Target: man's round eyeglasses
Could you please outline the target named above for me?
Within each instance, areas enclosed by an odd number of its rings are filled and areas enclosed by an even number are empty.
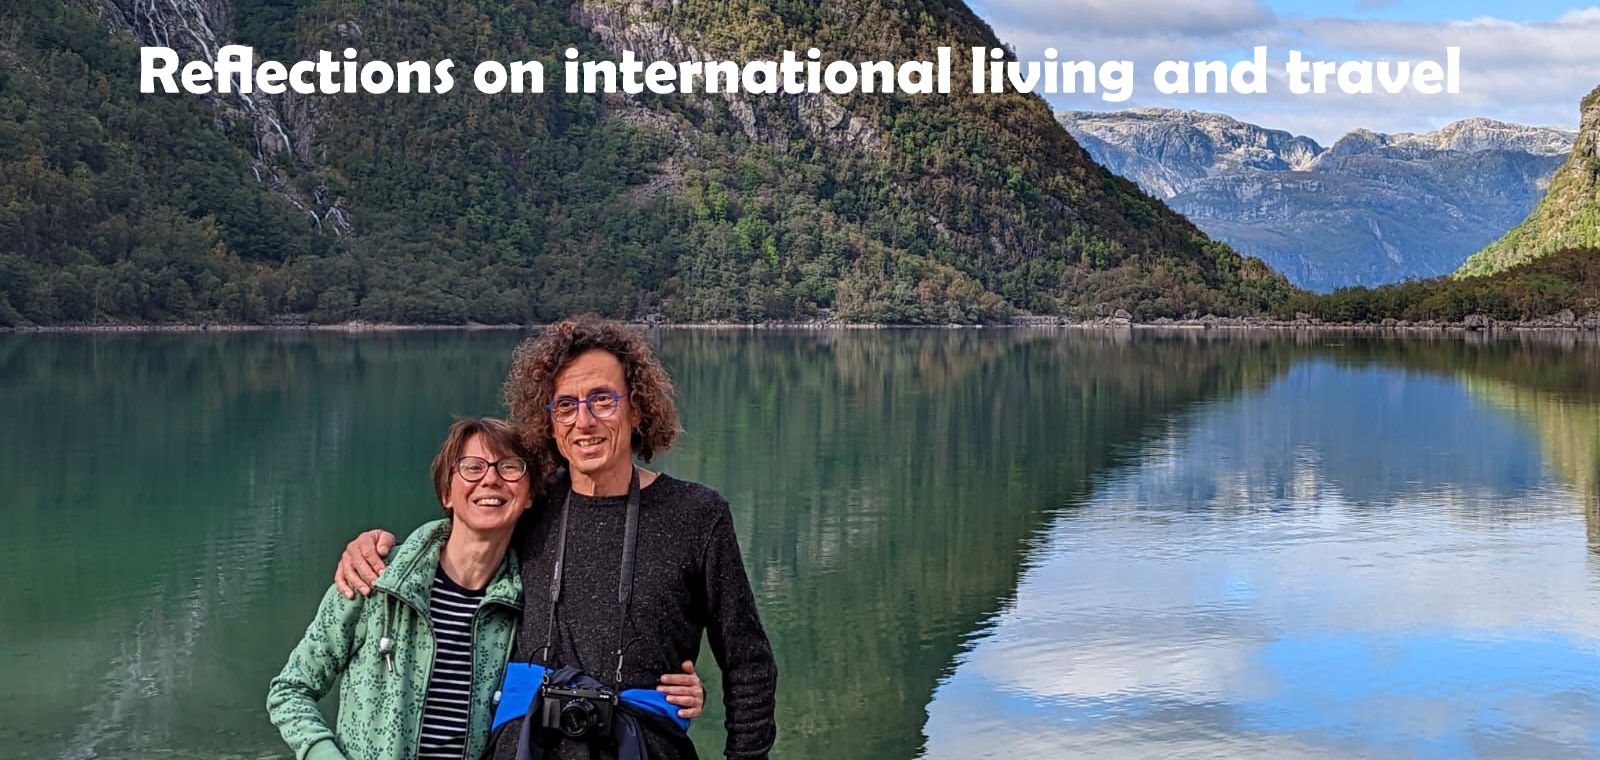
[[[471,482],[482,481],[491,467],[496,470],[501,480],[508,482],[514,482],[523,478],[528,472],[528,463],[523,458],[504,458],[491,462],[475,456],[466,456],[458,459],[455,466],[456,472],[465,480]]]
[[[619,408],[623,394],[612,392],[600,392],[583,399],[567,396],[557,398],[545,405],[554,420],[565,425],[573,422],[577,419],[580,407],[587,406],[591,415],[597,419],[608,419],[614,416]]]

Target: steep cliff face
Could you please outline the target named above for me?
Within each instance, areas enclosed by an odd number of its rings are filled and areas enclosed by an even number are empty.
[[[139,45],[166,42],[200,59],[225,36],[229,6],[222,3],[136,3],[42,0],[0,5],[0,143],[0,326],[105,320],[150,321],[193,320],[264,321],[274,316],[272,301],[290,293],[281,276],[295,261],[337,261],[343,250],[329,217],[312,190],[297,184],[305,176],[285,149],[274,153],[280,123],[271,110],[230,100],[219,108],[198,97],[139,94]],[[306,300],[305,291],[295,290],[293,301]]]
[[[1144,109],[1128,112],[1058,114],[1058,118],[1105,165],[1135,180],[1213,236],[1268,262],[1297,284],[1322,292],[1349,285],[1371,285],[1452,272],[1467,255],[1511,226],[1533,207],[1572,141],[1574,132],[1477,119],[1459,121],[1435,132],[1387,135],[1365,130],[1352,131],[1325,149],[1309,139],[1245,124],[1226,116],[1163,109]]]
[[[1581,104],[1580,129],[1569,156],[1551,181],[1548,191],[1535,209],[1521,223],[1474,255],[1463,264],[1457,274],[1461,276],[1478,276],[1492,274],[1564,249],[1600,247],[1600,87],[1584,98]]]
[[[321,169],[308,149],[315,129],[314,107],[292,92],[275,95],[235,93],[203,96],[214,110],[220,128],[241,130],[251,135],[250,168],[256,180],[305,214],[310,224],[341,237],[351,230],[350,216],[329,192]],[[241,42],[235,33],[237,0],[75,0],[105,22],[110,30],[130,34],[142,45],[170,47],[179,52],[181,60],[203,60],[214,64],[220,47]],[[293,163],[299,181],[293,180],[285,163]]]
[[[738,93],[721,93],[720,97],[742,132],[750,141],[786,147],[786,133],[762,118],[767,104],[763,100],[776,99],[808,139],[837,148],[854,149],[874,149],[881,146],[882,136],[863,117],[851,114],[827,93],[784,96],[754,96]],[[605,2],[601,0],[579,0],[571,5],[568,16],[574,23],[592,32],[611,56],[620,57],[623,51],[630,51],[643,60],[706,62],[720,58],[684,41],[683,36],[657,13],[657,2]],[[618,98],[625,108],[636,106],[629,99]]]

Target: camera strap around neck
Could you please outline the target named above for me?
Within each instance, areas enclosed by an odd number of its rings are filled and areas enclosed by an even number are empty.
[[[631,473],[624,528],[624,536],[618,586],[619,620],[616,627],[617,637],[615,681],[618,693],[622,690],[623,638],[632,592],[637,539],[638,515],[641,501],[638,468],[634,466]],[[546,666],[550,665],[558,607],[562,593],[566,546],[573,492],[570,488],[563,505],[557,547],[557,560],[552,574],[547,634],[542,656]],[[546,679],[553,670],[547,670]]]

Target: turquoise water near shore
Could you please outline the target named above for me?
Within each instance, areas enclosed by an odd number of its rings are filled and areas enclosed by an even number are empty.
[[[727,495],[781,670],[778,758],[960,757],[1025,753],[1046,757],[1600,757],[1600,347],[1577,336],[1480,337],[1025,330],[667,331],[652,333],[679,386],[685,436],[657,465]],[[0,475],[6,524],[0,554],[9,575],[0,595],[0,741],[19,757],[264,757],[284,754],[263,710],[265,685],[308,620],[344,541],[369,526],[401,532],[436,514],[425,468],[451,415],[493,413],[517,333],[419,332],[392,334],[13,335],[0,337]],[[721,754],[716,703],[693,730],[704,755]]]

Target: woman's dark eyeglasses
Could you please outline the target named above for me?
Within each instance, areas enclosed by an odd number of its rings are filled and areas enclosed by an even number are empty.
[[[560,397],[545,405],[554,420],[559,423],[568,424],[576,420],[581,406],[588,406],[591,415],[598,419],[608,419],[614,416],[619,408],[623,394],[612,392],[600,392],[583,399],[566,396]]]
[[[523,458],[505,458],[492,462],[473,456],[466,456],[458,459],[455,466],[456,472],[465,480],[471,482],[481,481],[492,466],[496,470],[501,480],[508,482],[514,482],[523,478],[528,470],[528,463]]]

